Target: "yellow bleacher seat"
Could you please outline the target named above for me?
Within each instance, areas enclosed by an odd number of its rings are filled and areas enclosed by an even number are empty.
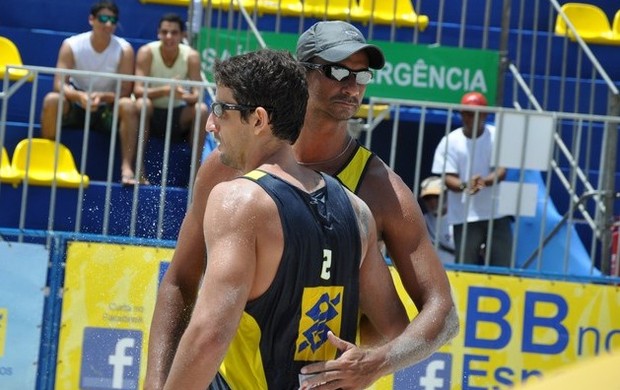
[[[587,43],[608,44],[620,44],[620,41],[615,41],[608,18],[602,9],[594,5],[582,3],[565,3],[561,8],[575,28],[580,37]],[[558,35],[568,36],[571,40],[575,40],[575,36],[568,28],[564,19],[560,13],[556,16],[555,33]]]
[[[303,5],[301,0],[260,0],[257,2],[259,14],[277,14],[278,12],[282,15],[287,16],[294,16],[301,15],[303,11],[307,16],[308,11],[303,9]]]
[[[358,5],[358,0],[304,0],[304,11],[305,13],[318,18],[323,18],[333,20],[352,20],[363,21],[368,20],[369,14],[364,14]]]
[[[22,66],[23,64],[20,53],[16,45],[8,38],[0,36],[0,79],[3,79],[7,70],[5,66],[9,65]],[[27,76],[29,72],[24,69],[9,69],[9,79],[14,81]],[[32,76],[28,79],[31,80]]]
[[[612,25],[612,34],[614,41],[616,41],[620,42],[620,10],[618,10],[615,14]]]
[[[10,162],[9,158],[8,153],[5,147],[2,147],[0,163],[0,182],[3,182],[13,184],[13,186],[17,186],[22,180],[22,176],[17,172],[13,168]]]
[[[89,177],[78,172],[71,152],[64,144],[57,144],[53,141],[39,138],[35,138],[31,140],[25,139],[18,143],[13,154],[12,165],[13,169],[17,172],[30,184],[34,185],[51,186],[54,181],[58,187],[77,188],[82,184],[86,188],[89,184]],[[56,173],[54,175],[54,166],[56,155],[58,153],[58,159]]]
[[[421,31],[425,30],[429,23],[429,18],[425,15],[418,15],[414,9],[411,0],[359,0],[359,7],[362,13],[372,14],[372,19],[374,23],[387,24],[392,24],[393,22],[398,26],[416,27]]]

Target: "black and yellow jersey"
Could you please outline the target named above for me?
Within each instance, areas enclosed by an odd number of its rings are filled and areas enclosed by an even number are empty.
[[[284,242],[283,254],[273,282],[262,296],[247,303],[237,332],[227,352],[216,379],[211,385],[211,389],[298,389],[300,368],[313,362],[337,358],[337,350],[327,339],[328,330],[347,341],[354,342],[358,323],[359,297],[359,271],[361,251],[360,235],[354,210],[343,187],[333,178],[323,174],[326,185],[315,193],[309,194],[277,177],[256,169],[244,176],[260,185],[271,197],[277,205],[283,230]]]
[[[335,177],[345,186],[351,191],[356,194],[358,193],[362,182],[374,153],[369,150],[357,142],[356,150],[355,151],[343,167],[333,175]]]

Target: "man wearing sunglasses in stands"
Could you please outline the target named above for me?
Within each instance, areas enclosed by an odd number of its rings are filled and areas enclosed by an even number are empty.
[[[121,174],[124,184],[134,184],[136,180],[134,169],[137,139],[138,119],[137,110],[130,97],[132,90],[132,82],[121,82],[120,95],[116,94],[116,82],[113,78],[87,75],[68,75],[56,74],[54,78],[54,90],[45,96],[42,109],[41,128],[42,137],[54,140],[58,134],[56,128],[58,108],[62,103],[62,128],[84,129],[87,113],[90,113],[89,129],[109,133],[112,127],[113,107],[118,98],[119,121],[118,125],[122,155]],[[72,36],[64,40],[59,51],[56,68],[96,72],[114,73],[132,75],[134,68],[134,51],[131,45],[124,39],[114,35],[119,18],[119,10],[116,4],[110,1],[100,1],[91,6],[89,22],[93,30]]]
[[[457,334],[459,325],[447,275],[429,237],[421,210],[408,186],[377,156],[359,144],[348,132],[348,120],[358,112],[368,83],[372,80],[372,69],[381,69],[385,63],[383,53],[377,46],[367,43],[360,31],[351,24],[339,21],[317,22],[299,37],[296,57],[306,68],[309,97],[303,128],[293,147],[298,162],[315,170],[325,172],[335,177],[366,202],[374,215],[379,238],[385,245],[407,292],[419,311],[400,337],[403,349],[413,353],[400,355],[409,365],[423,360]],[[190,316],[205,263],[205,250],[202,227],[206,201],[213,186],[240,174],[219,162],[219,150],[215,150],[200,167],[195,184],[193,202],[183,222],[172,261],[161,283],[150,332],[147,373],[145,389],[160,389],[168,373],[176,347]],[[315,363],[303,369],[305,387],[320,389],[351,389],[366,388],[385,373],[386,360],[381,357],[381,344],[386,341],[370,335],[377,335],[367,321],[363,325],[362,342],[377,348],[361,348],[334,337],[329,338],[342,353],[337,360]]]

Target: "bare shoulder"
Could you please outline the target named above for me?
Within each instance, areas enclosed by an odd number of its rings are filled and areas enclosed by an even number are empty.
[[[253,229],[264,224],[268,217],[275,210],[275,204],[263,189],[258,184],[253,181],[238,177],[235,179],[221,182],[217,184],[212,188],[207,204],[205,218],[213,218],[217,225],[233,227],[246,227]]]
[[[390,215],[398,215],[417,207],[417,203],[410,188],[404,182],[401,177],[397,174],[378,157],[376,155],[371,162],[363,181],[358,194],[368,205],[378,221]]]
[[[197,50],[190,46],[189,49],[188,57],[192,58],[199,59],[199,52]]]
[[[61,45],[58,56],[57,63],[57,67],[63,69],[72,69],[75,64],[73,51],[68,41],[66,39]]]
[[[222,182],[228,181],[240,175],[240,172],[227,166],[220,162],[219,155],[219,151],[216,149],[208,155],[206,159],[200,166],[195,179],[192,196],[192,212],[200,216],[204,215],[207,201],[214,186]]]
[[[152,51],[148,44],[145,44],[140,47],[139,48],[137,52],[137,56],[147,58],[151,58],[152,56]]]
[[[133,46],[127,41],[126,40],[124,41],[128,43],[126,44],[122,44],[122,50],[124,53],[134,55],[135,53]]]

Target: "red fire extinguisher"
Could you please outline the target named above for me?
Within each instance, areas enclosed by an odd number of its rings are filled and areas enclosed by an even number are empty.
[[[618,255],[618,249],[620,245],[620,226],[618,221],[612,225],[612,235],[611,250],[610,273],[611,276],[620,276],[620,271]]]

